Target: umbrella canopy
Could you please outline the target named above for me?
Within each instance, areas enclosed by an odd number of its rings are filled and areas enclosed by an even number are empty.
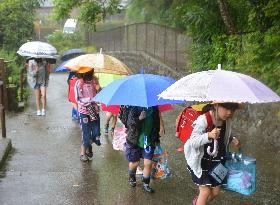
[[[71,49],[66,51],[62,54],[60,59],[63,61],[69,60],[80,55],[82,55],[86,53],[82,50],[78,48],[73,48],[75,49]]]
[[[135,75],[131,75],[115,81],[113,82],[103,89],[94,97],[94,101],[103,103],[107,105],[127,105],[145,107],[149,107],[158,105],[169,104],[182,103],[182,101],[175,101],[171,100],[158,99],[157,95],[176,81],[171,78],[163,76],[150,74],[137,74]]]
[[[109,74],[103,73],[96,73],[95,75],[98,79],[99,83],[102,88],[105,87],[114,81],[122,78],[126,76],[126,75]]]
[[[30,41],[32,42],[28,42],[22,45],[17,52],[19,55],[24,56],[36,58],[48,58],[52,59],[53,58],[57,58],[57,52],[56,48],[49,44],[44,42],[38,41]]]
[[[64,65],[69,61],[64,61],[66,62],[62,62],[59,66],[55,68],[55,72],[67,72],[70,70],[64,67]]]
[[[186,76],[182,78],[175,83],[169,87],[159,95],[160,98],[167,99],[205,102],[209,101],[224,102],[251,103],[260,103],[275,102],[280,101],[280,97],[268,87],[259,81],[247,75],[235,72],[218,69],[216,70],[211,70],[194,73]]]
[[[67,68],[74,71],[79,71],[80,69],[87,68],[94,68],[94,72],[97,73],[107,73],[112,74],[127,75],[132,73],[130,69],[123,63],[114,57],[109,55],[97,53],[95,54],[87,54],[79,56],[70,60],[65,66]]]

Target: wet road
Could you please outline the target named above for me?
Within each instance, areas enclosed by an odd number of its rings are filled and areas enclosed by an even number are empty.
[[[127,165],[122,152],[113,150],[111,142],[113,138],[102,135],[102,147],[93,146],[94,159],[89,163],[83,163],[79,161],[80,141],[80,132],[78,124],[72,121],[70,116],[71,106],[67,99],[67,87],[66,82],[67,74],[52,74],[50,81],[50,86],[48,92],[48,105],[46,117],[35,117],[33,94],[30,100],[30,105],[23,113],[7,116],[7,136],[12,139],[13,151],[8,160],[6,167],[1,171],[0,184],[0,205],[36,205],[40,204],[45,205],[57,204],[82,205],[106,205],[121,204],[125,205],[138,204],[190,204],[196,192],[196,187],[192,182],[188,173],[185,168],[185,162],[183,154],[176,152],[179,142],[174,136],[175,119],[181,107],[163,113],[167,133],[162,139],[162,144],[170,153],[170,163],[173,174],[171,178],[164,180],[152,180],[151,185],[157,192],[152,195],[142,192],[139,177],[137,188],[130,188],[127,183],[128,176],[127,171]],[[221,195],[213,204],[222,204],[229,205],[244,204],[248,205],[279,204],[280,194],[279,186],[280,186],[279,164],[280,151],[263,148],[266,152],[257,156],[258,168],[258,185],[256,193],[252,196],[246,197],[239,194],[223,191]],[[104,113],[101,113],[102,121],[104,121]]]

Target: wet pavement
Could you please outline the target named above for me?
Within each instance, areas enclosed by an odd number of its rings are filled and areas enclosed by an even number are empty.
[[[144,193],[141,189],[140,177],[137,181],[137,188],[130,188],[127,183],[128,176],[127,171],[127,165],[122,152],[113,150],[112,145],[112,137],[102,135],[102,145],[93,147],[94,158],[90,163],[83,163],[79,161],[80,141],[80,132],[78,124],[71,120],[71,105],[67,100],[67,74],[52,74],[50,80],[50,86],[48,90],[48,101],[47,114],[44,118],[35,115],[34,95],[32,93],[29,105],[23,113],[7,115],[7,135],[12,141],[13,150],[8,159],[6,165],[0,172],[0,205],[7,205],[51,205],[55,204],[84,205],[111,205],[120,204],[124,205],[139,204],[190,204],[196,192],[196,187],[192,182],[190,176],[185,167],[185,160],[183,154],[176,151],[180,141],[174,137],[175,127],[175,119],[182,107],[178,107],[172,111],[168,111],[163,114],[166,128],[166,135],[162,137],[162,146],[168,150],[170,154],[169,159],[173,174],[171,178],[163,180],[152,180],[151,185],[157,192],[153,194]],[[244,204],[248,205],[279,204],[280,194],[280,166],[279,160],[280,154],[279,150],[271,150],[263,147],[264,152],[257,156],[257,192],[251,196],[244,196],[231,192],[223,191],[219,198],[213,204],[222,204],[229,205]],[[104,113],[101,113],[102,123],[104,120]]]

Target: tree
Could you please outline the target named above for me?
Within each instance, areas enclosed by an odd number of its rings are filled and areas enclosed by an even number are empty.
[[[69,17],[72,10],[75,8],[79,10],[78,19],[79,20],[87,25],[91,26],[95,28],[96,23],[100,21],[105,19],[106,15],[111,14],[112,14],[119,11],[120,9],[120,0],[86,0],[82,1],[72,0],[54,0],[53,2],[55,6],[54,9],[53,13],[53,17],[58,20],[61,19],[65,19]]]
[[[192,59],[192,71],[197,71],[211,69],[215,68],[218,63],[222,63],[224,69],[236,70],[253,76],[265,82],[266,84],[280,93],[280,66],[279,62],[280,34],[280,5],[279,0],[246,0],[242,1],[238,0],[170,0],[166,1],[160,0],[130,0],[127,13],[130,18],[140,19],[145,21],[163,24],[179,28],[186,32],[188,36],[192,37],[193,43],[189,52]]]
[[[12,51],[18,49],[21,45],[34,36],[34,25],[33,23],[34,19],[35,9],[39,7],[40,0],[7,0],[3,1],[0,1],[0,47],[3,49]]]

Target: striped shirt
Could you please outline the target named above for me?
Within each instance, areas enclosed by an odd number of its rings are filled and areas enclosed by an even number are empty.
[[[96,85],[97,85],[95,80],[89,81],[84,81],[80,79],[76,81],[75,86],[75,98],[78,105],[78,112],[84,114],[89,115],[89,113],[86,107],[91,104],[92,104],[97,112],[99,112],[99,107],[96,103],[92,101],[93,97],[95,96],[97,92],[96,89]]]

